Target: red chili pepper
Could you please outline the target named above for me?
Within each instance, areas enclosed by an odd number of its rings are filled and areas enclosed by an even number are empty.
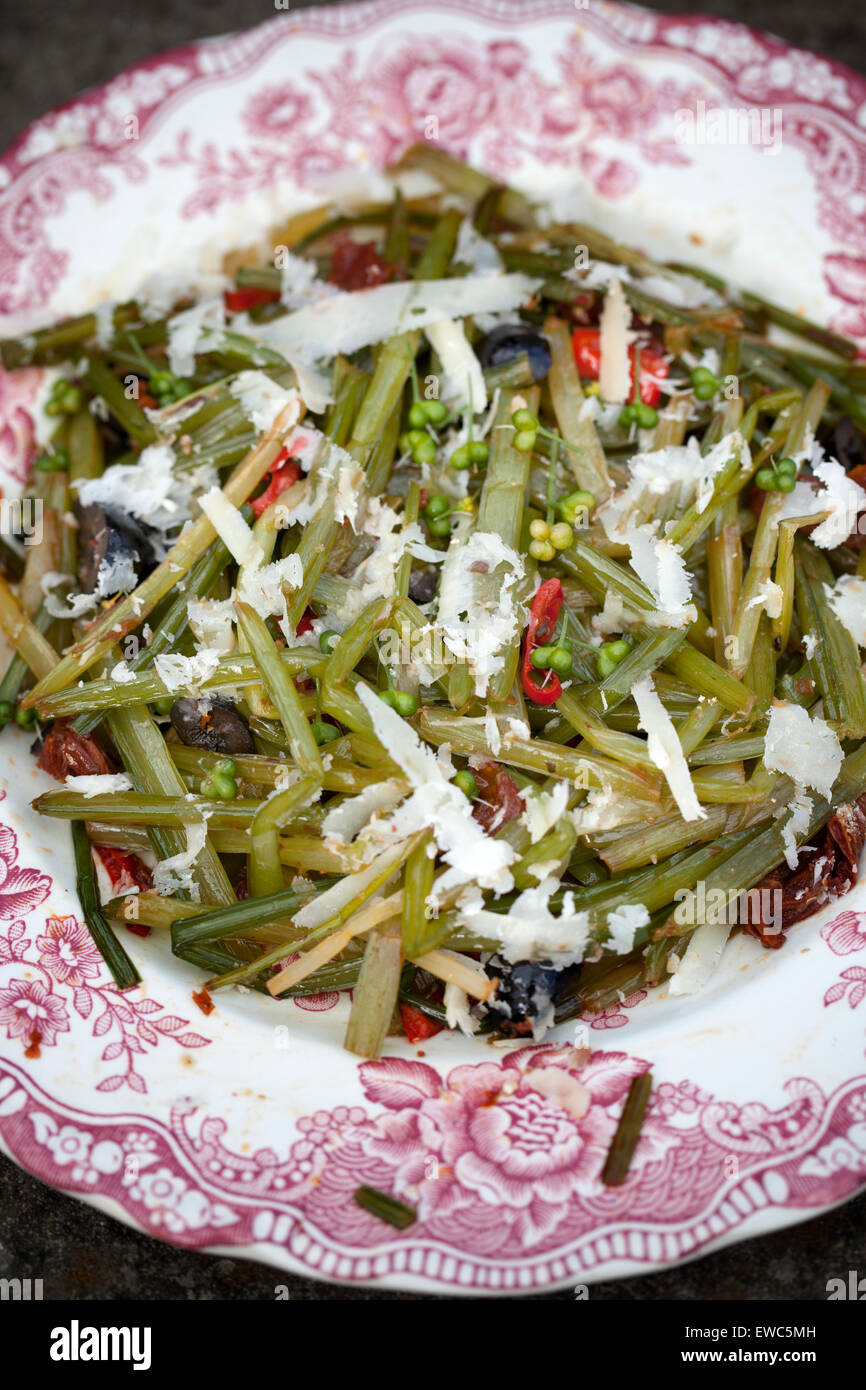
[[[542,678],[542,673],[531,665],[531,656],[536,647],[548,645],[554,637],[563,598],[561,581],[557,578],[551,578],[540,586],[534,597],[525,637],[521,671],[521,681],[524,693],[536,703],[545,706],[553,705],[562,695],[562,684],[554,672],[548,672],[543,675],[544,685],[537,684],[537,678]]]
[[[314,611],[307,608],[298,623],[296,633],[299,636],[311,631],[315,615]]]
[[[279,291],[261,288],[239,288],[241,289],[225,290],[224,295],[225,307],[228,312],[233,313],[245,311],[262,304],[277,301],[280,297]]]
[[[301,474],[300,466],[293,460],[288,461],[288,450],[284,449],[277,457],[271,469],[271,480],[265,492],[251,502],[253,513],[257,519],[285,491],[298,481]]]
[[[444,1026],[416,1007],[405,1003],[399,1003],[399,1009],[402,1022],[408,1041],[412,1043],[430,1038],[443,1030]]]
[[[600,371],[600,330],[593,328],[577,328],[572,335],[572,343],[575,360],[580,376],[592,380],[598,380]],[[660,396],[660,389],[654,378],[666,378],[669,370],[668,363],[662,355],[649,348],[641,347],[641,370],[640,393],[642,402],[651,406],[656,406]],[[633,391],[635,348],[633,344],[629,349],[629,357],[631,365],[630,382]]]

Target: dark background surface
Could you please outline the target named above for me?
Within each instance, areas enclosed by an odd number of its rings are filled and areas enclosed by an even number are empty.
[[[289,1276],[266,1266],[176,1249],[130,1230],[69,1197],[49,1189],[0,1156],[0,1277],[42,1278],[45,1299],[272,1300],[276,1284],[288,1285],[292,1299],[413,1299],[421,1296],[339,1288]],[[51,6],[0,0],[0,149],[31,120],[147,56],[173,46],[255,24],[275,13],[263,0],[146,0],[68,0]],[[827,1280],[863,1266],[866,1243],[866,1200],[865,1196],[829,1214],[782,1232],[738,1245],[679,1269],[591,1287],[592,1300],[824,1300]],[[822,5],[809,0],[706,0],[699,5],[649,2],[648,7],[670,12],[699,12],[748,23],[866,71],[866,7],[861,0],[837,0]],[[545,1297],[572,1300],[571,1291]],[[292,9],[304,8],[304,0],[292,0]]]

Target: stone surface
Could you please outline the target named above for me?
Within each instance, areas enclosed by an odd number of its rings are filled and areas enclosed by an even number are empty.
[[[276,1285],[287,1285],[292,1299],[411,1299],[417,1296],[338,1288],[286,1275],[262,1265],[177,1249],[132,1231],[66,1195],[53,1191],[0,1157],[0,1277],[43,1278],[45,1299],[133,1300],[266,1300],[274,1298]],[[27,122],[88,87],[103,82],[144,56],[202,37],[224,33],[268,17],[271,6],[242,4],[240,0],[151,0],[146,7],[127,0],[68,0],[61,6],[5,5],[0,63],[0,147],[5,147]],[[610,1300],[820,1300],[826,1297],[826,1281],[863,1266],[866,1229],[866,1195],[838,1210],[783,1232],[734,1246],[675,1270],[592,1287],[591,1298]],[[831,7],[803,0],[705,0],[697,6],[669,0],[649,7],[685,14],[693,10],[762,27],[794,43],[866,70],[866,7],[858,0],[839,0]],[[304,0],[292,0],[292,9],[304,8]],[[568,1291],[549,1298],[572,1299]]]

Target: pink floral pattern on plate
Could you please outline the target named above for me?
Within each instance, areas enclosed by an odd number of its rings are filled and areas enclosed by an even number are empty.
[[[189,999],[190,973],[155,961],[145,986],[121,995],[107,978],[68,891],[68,873],[28,867],[40,856],[31,846],[19,864],[19,843],[40,833],[18,788],[6,800],[7,825],[0,827],[0,1141],[6,1152],[45,1180],[91,1200],[112,1200],[130,1223],[164,1238],[198,1247],[229,1246],[324,1278],[503,1293],[655,1268],[752,1232],[772,1229],[853,1195],[866,1184],[866,1080],[861,1010],[866,970],[850,963],[835,979],[833,961],[866,946],[859,896],[820,929],[827,949],[813,951],[807,967],[799,960],[819,942],[809,923],[797,929],[806,945],[763,963],[750,989],[786,988],[780,968],[797,976],[815,1036],[795,1068],[781,1065],[771,1032],[752,1057],[733,1036],[725,1044],[725,1065],[701,1072],[697,1053],[668,1046],[686,1025],[639,992],[580,1022],[580,1042],[616,1029],[629,1050],[586,1052],[560,1042],[504,1053],[441,1036],[427,1044],[427,1058],[395,1043],[399,1055],[355,1066],[338,1047],[339,997],[331,994],[293,1001],[289,1034],[300,1039],[301,1053],[283,1062],[292,1084],[268,1061],[256,1081],[265,1089],[208,1091],[206,1067],[234,1075],[222,1005],[194,1028],[177,999]],[[176,228],[204,223],[244,197],[288,179],[305,186],[321,175],[394,158],[411,140],[431,138],[507,179],[530,163],[575,174],[612,206],[670,170],[689,180],[697,156],[673,138],[673,114],[700,98],[763,103],[784,109],[786,138],[802,152],[810,181],[802,196],[828,242],[821,263],[836,326],[866,341],[866,82],[827,60],[789,49],[782,41],[722,21],[670,17],[610,4],[566,16],[553,0],[445,0],[441,23],[420,45],[414,36],[414,13],[391,0],[291,15],[227,40],[195,45],[140,65],[32,125],[0,162],[0,314],[50,318],[58,294],[69,283],[75,248],[56,234],[73,195],[85,190],[107,210],[140,188],[156,195],[175,178],[184,190],[168,215]],[[8,482],[21,485],[35,449],[39,372],[0,374],[0,469]],[[627,1183],[605,1188],[598,1177],[631,1080],[653,1063],[654,1097]],[[403,1233],[383,1226],[353,1201],[360,1181],[399,1195],[418,1210]],[[231,1017],[241,1047],[255,1048],[274,1014]],[[214,90],[228,113],[218,129],[195,119],[195,103]],[[307,1064],[303,1049],[333,1038],[327,1061]],[[561,24],[552,58],[540,51],[546,25]],[[30,767],[19,746],[10,754],[13,770]],[[276,76],[270,60],[298,44]]]

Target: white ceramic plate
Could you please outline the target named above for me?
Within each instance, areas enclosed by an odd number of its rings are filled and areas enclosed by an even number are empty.
[[[207,1019],[190,1000],[197,978],[154,936],[126,941],[146,984],[121,998],[111,986],[80,922],[66,832],[34,818],[27,803],[50,783],[29,758],[26,736],[6,732],[0,838],[0,1141],[8,1154],[42,1179],[173,1243],[244,1255],[316,1277],[442,1292],[535,1291],[650,1270],[803,1219],[852,1196],[866,1183],[866,1068],[863,1061],[866,984],[866,896],[862,890],[792,931],[779,953],[737,937],[708,993],[686,1000],[635,996],[581,1025],[598,1050],[581,1076],[593,1099],[581,1121],[551,1101],[539,1072],[572,1067],[574,1026],[539,1048],[498,1047],[442,1033],[420,1049],[392,1040],[386,1060],[361,1065],[340,1047],[347,1005],[336,996],[269,1004],[256,995],[223,996]],[[0,164],[0,332],[6,335],[132,292],[144,274],[209,240],[223,246],[298,204],[322,174],[378,167],[436,127],[443,145],[649,249],[700,262],[866,340],[866,82],[839,66],[737,25],[605,5],[458,3],[404,7],[381,1],[284,15],[243,35],[199,44],[150,60],[29,127]],[[10,490],[30,458],[44,374],[0,375],[0,460]],[[627,1185],[605,1190],[598,1174],[631,1078],[652,1066],[655,1096]],[[419,1221],[401,1234],[364,1214],[351,1197],[361,1180],[416,1204]],[[762,144],[710,144],[714,108],[768,109]],[[682,143],[684,108],[698,113],[694,143]]]

